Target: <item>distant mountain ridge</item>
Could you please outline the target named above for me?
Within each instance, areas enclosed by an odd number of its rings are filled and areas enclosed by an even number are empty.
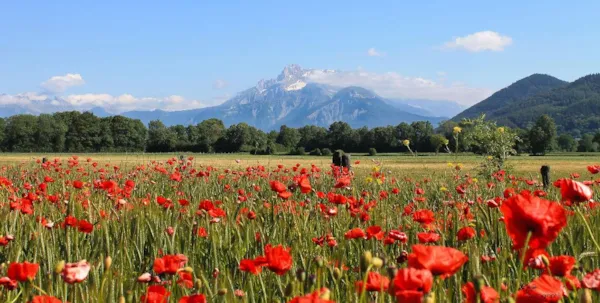
[[[600,129],[600,74],[591,74],[580,78],[570,83],[545,75],[536,74],[518,81],[465,111],[452,119],[457,121],[463,118],[470,118],[481,113],[486,114],[486,118],[497,121],[501,125],[513,127],[527,128],[533,124],[538,117],[544,114],[548,115],[554,119],[559,133],[570,133],[576,136],[586,133],[595,132]]]
[[[277,78],[259,81],[256,86],[243,91],[221,105],[194,110],[174,112],[155,111],[145,112],[124,112],[125,116],[139,119],[146,123],[152,120],[159,119],[169,126],[172,122],[194,124],[210,118],[218,118],[228,125],[244,122],[261,129],[266,130],[278,129],[282,125],[297,127],[309,124],[327,127],[335,121],[345,121],[353,127],[372,127],[398,124],[402,122],[429,121],[435,124],[441,121],[441,117],[430,117],[409,112],[392,105],[389,101],[366,89],[359,87],[336,88],[329,86],[310,82],[310,77],[317,74],[336,73],[332,70],[303,69],[294,64],[285,67]]]
[[[545,74],[534,74],[532,75],[517,81],[507,87],[500,90],[484,100],[470,107],[454,117],[453,120],[459,121],[460,119],[467,118],[474,118],[484,113],[489,117],[493,116],[495,111],[500,110],[523,99],[537,94],[546,92],[559,87],[565,86],[569,83],[567,82]]]

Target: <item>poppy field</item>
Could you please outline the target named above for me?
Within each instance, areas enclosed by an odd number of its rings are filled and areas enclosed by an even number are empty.
[[[488,174],[479,172],[474,165],[445,162],[434,169],[399,169],[384,159],[353,158],[353,171],[333,166],[321,159],[245,160],[195,157],[150,159],[129,162],[98,160],[92,155],[53,157],[44,162],[38,157],[0,163],[0,302],[56,303],[61,302],[298,302],[600,302],[600,209],[595,201],[600,180],[598,163],[579,163],[567,170],[554,166],[551,183],[545,188],[537,171],[523,172],[517,164]]]

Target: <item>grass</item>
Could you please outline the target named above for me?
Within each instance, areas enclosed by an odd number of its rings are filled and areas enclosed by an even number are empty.
[[[15,239],[0,247],[0,277],[6,276],[10,263],[27,261],[39,264],[40,268],[32,281],[19,282],[18,288],[10,291],[0,286],[0,302],[29,302],[33,297],[44,293],[71,302],[138,302],[149,289],[149,284],[136,281],[141,274],[148,273],[162,280],[151,284],[163,286],[170,294],[170,302],[177,302],[181,297],[203,293],[209,302],[285,302],[327,287],[330,299],[336,302],[397,302],[392,296],[382,292],[357,293],[355,283],[366,279],[368,272],[377,272],[392,279],[396,270],[408,267],[400,256],[413,252],[412,245],[419,243],[418,233],[433,232],[441,237],[434,245],[456,248],[470,259],[448,278],[435,277],[430,295],[435,294],[437,302],[461,302],[465,298],[460,289],[471,280],[493,287],[504,301],[544,272],[534,269],[521,270],[521,254],[513,249],[498,208],[488,207],[486,201],[496,198],[501,202],[506,188],[539,190],[539,167],[545,164],[552,166],[552,179],[568,177],[575,172],[581,174],[581,180],[594,179],[586,170],[587,165],[600,163],[600,155],[563,154],[540,157],[513,157],[508,163],[515,178],[500,179],[477,175],[476,168],[481,158],[474,155],[426,155],[415,157],[404,155],[352,156],[355,173],[349,187],[335,188],[336,180],[331,174],[329,157],[294,156],[196,155],[190,163],[169,162],[176,154],[82,154],[77,161],[69,160],[70,155],[6,154],[0,157],[0,175],[6,182],[0,190],[0,236],[12,235]],[[579,279],[600,266],[595,242],[599,241],[600,220],[597,209],[587,204],[563,206],[569,214],[566,225],[546,249],[550,256],[567,255],[576,257],[577,265],[572,273]],[[265,244],[280,245],[291,248],[292,266],[281,276],[264,267],[258,276],[240,270],[240,261],[264,255]],[[346,239],[345,234],[353,228],[365,229],[377,225],[387,237],[392,230],[405,232],[407,242],[395,241],[391,246],[378,239]],[[82,283],[68,284],[55,269],[61,261],[72,263],[87,259],[92,268]],[[297,187],[285,201],[271,190],[269,181],[277,180],[287,186],[294,183],[304,167],[313,190],[304,194]],[[155,260],[169,254],[185,254],[187,268],[173,275],[155,273]],[[435,220],[430,224],[419,224],[414,215],[417,210],[431,210]],[[78,224],[67,225],[69,216],[92,223],[94,231],[84,232]],[[471,240],[459,241],[457,231],[472,226],[477,233]],[[43,156],[62,159],[45,168],[35,161]],[[375,261],[360,265],[366,251],[383,261],[382,268]],[[316,245],[315,241],[324,236],[334,238],[338,246]],[[560,202],[562,196],[557,188],[548,188],[547,199]],[[224,217],[201,208],[207,201],[223,211]],[[183,272],[191,273],[188,288],[179,283]],[[118,187],[99,186],[96,180],[114,180]],[[577,302],[577,292],[570,292],[564,302]],[[31,214],[23,209],[29,199],[33,201]],[[127,179],[136,182],[133,190],[125,186]],[[55,224],[51,229],[39,222],[43,219]],[[85,185],[79,189],[74,187],[73,181],[82,181]],[[318,192],[331,193],[331,198],[319,196]],[[465,194],[458,194],[457,185],[466,190]],[[481,257],[493,257],[493,261],[483,262]],[[104,262],[109,255],[112,261],[109,267]],[[343,204],[333,196],[346,197]],[[181,180],[173,173],[182,170]],[[463,165],[459,171],[450,163]],[[207,235],[197,233],[201,227]]]

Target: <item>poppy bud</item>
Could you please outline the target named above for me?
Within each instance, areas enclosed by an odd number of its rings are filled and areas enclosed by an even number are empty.
[[[182,270],[188,273],[192,273],[194,272],[193,268],[188,266],[189,267],[184,267]]]
[[[312,274],[308,276],[308,282],[309,286],[311,286],[315,284],[316,280],[316,276],[313,274]]]
[[[371,252],[369,251],[365,251],[361,257],[360,264],[361,270],[366,271],[367,267],[370,265],[371,265],[373,257]]]
[[[329,289],[325,288],[324,289],[323,288],[319,297],[320,299],[325,300],[330,300],[331,293]]]
[[[407,252],[403,250],[400,255],[400,256],[397,257],[396,262],[400,264],[401,264],[407,261],[408,257],[408,253]]]
[[[218,290],[218,294],[219,296],[223,296],[227,294],[228,292],[229,291],[225,288],[222,288]]]
[[[382,259],[377,257],[373,257],[371,263],[372,264],[374,268],[378,269],[382,267],[383,265],[383,261]]]
[[[324,265],[324,261],[323,257],[319,256],[316,256],[315,258],[316,264],[317,262],[318,267],[323,267]]]
[[[112,262],[112,258],[109,256],[107,256],[104,261],[104,264],[105,270],[109,270],[111,268]]]
[[[425,303],[434,303],[436,302],[435,297],[435,292],[431,292],[424,296],[422,302]]]
[[[581,289],[580,290],[578,295],[579,299],[578,303],[589,303],[593,302],[592,299],[592,294],[591,289],[583,288]]]
[[[477,293],[481,292],[481,291],[485,285],[485,282],[483,278],[479,276],[478,276],[474,278],[474,286]]]
[[[516,302],[514,298],[510,297],[508,299],[508,303],[515,303]]]
[[[125,303],[126,301],[124,296],[121,296],[119,299],[119,303]]]
[[[60,274],[63,270],[65,266],[66,262],[63,260],[61,261],[59,261],[56,265],[54,269],[54,270],[56,274]]]
[[[202,281],[203,280],[197,279],[195,280],[196,288],[198,289],[202,289],[203,284]]]
[[[336,280],[338,280],[342,278],[343,274],[343,273],[340,269],[340,268],[335,267],[333,270],[333,275]]]
[[[296,272],[296,277],[300,282],[304,282],[306,279],[306,272],[302,269],[298,269]]]
[[[543,260],[541,261],[545,264],[546,268],[549,268],[550,262],[548,258],[546,257],[548,256],[546,256],[542,254],[543,255],[538,256]]]
[[[284,291],[284,295],[287,297],[291,296],[293,292],[294,288],[293,290],[293,285],[292,283],[288,283],[288,284],[285,289]]]
[[[395,264],[390,264],[387,268],[387,272],[390,277],[395,277],[397,273],[398,270]]]
[[[125,301],[129,302],[133,302],[133,292],[129,291],[127,293],[127,300]]]

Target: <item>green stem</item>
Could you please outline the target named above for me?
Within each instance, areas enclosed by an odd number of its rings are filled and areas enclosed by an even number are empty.
[[[521,285],[521,279],[522,271],[524,270],[524,266],[525,258],[528,248],[532,233],[533,232],[529,231],[526,238],[525,245],[523,246],[520,258],[519,268],[517,268],[517,289],[520,289]]]
[[[367,278],[368,280],[368,275],[373,266],[371,263],[367,268],[365,272],[365,274],[363,278],[362,285],[361,294],[359,302],[363,302],[363,301],[365,298],[367,292],[366,288]]]
[[[583,221],[586,228],[595,246],[599,254],[600,252],[600,246],[596,240],[593,233],[591,228],[585,217],[581,211],[580,207],[579,209],[578,207],[577,212]]]

